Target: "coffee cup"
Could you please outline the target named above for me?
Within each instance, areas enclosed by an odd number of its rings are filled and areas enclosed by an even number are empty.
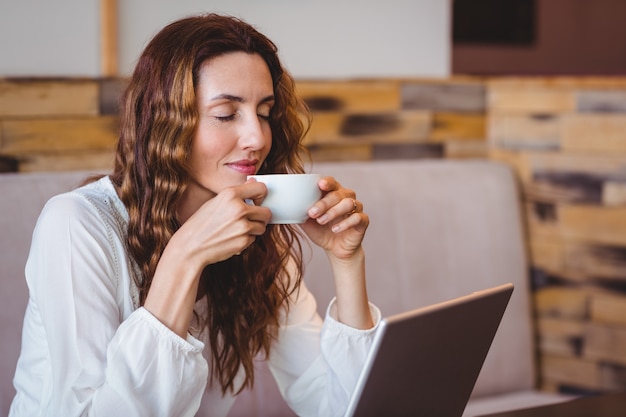
[[[269,208],[272,214],[269,224],[298,224],[306,222],[308,218],[308,211],[321,197],[321,191],[317,185],[321,177],[319,174],[265,174],[247,176],[265,184],[268,191],[266,196],[259,205]]]

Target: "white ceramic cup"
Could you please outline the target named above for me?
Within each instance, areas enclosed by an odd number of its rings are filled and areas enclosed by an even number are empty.
[[[265,184],[268,190],[267,194],[261,205],[270,209],[272,214],[270,224],[297,224],[304,223],[308,218],[308,211],[321,197],[321,191],[317,185],[322,175],[316,174],[268,174],[266,175],[253,175],[247,176]]]

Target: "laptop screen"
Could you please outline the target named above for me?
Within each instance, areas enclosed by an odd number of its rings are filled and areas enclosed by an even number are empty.
[[[383,319],[347,410],[346,417],[384,416],[389,417],[398,416],[461,417],[513,291],[512,283],[499,286]]]

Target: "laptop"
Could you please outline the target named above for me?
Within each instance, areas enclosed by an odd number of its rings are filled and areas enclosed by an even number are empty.
[[[460,417],[463,413],[510,298],[513,291],[513,285],[509,283],[422,308],[384,318],[381,323],[347,409],[346,417],[393,416]]]

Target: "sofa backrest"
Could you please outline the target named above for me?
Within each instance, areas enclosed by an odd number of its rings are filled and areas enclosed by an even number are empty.
[[[387,316],[509,282],[516,287],[473,393],[477,396],[535,387],[532,318],[529,288],[529,279],[518,185],[510,167],[490,161],[423,160],[419,161],[390,161],[361,163],[317,164],[314,171],[335,176],[344,186],[354,189],[363,203],[371,221],[364,243],[366,254],[368,288],[370,297]],[[331,296],[328,274],[330,270],[323,256],[315,256],[307,275],[307,284],[316,295],[320,308],[324,308]]]
[[[474,391],[475,396],[533,388],[535,381],[529,289],[518,188],[510,169],[498,163],[486,161],[412,161],[317,163],[311,169],[325,175],[332,175],[344,185],[355,190],[371,220],[364,244],[366,252],[369,295],[386,316],[511,281],[516,287]],[[0,174],[0,298],[0,328],[3,332],[0,342],[0,414],[6,415],[13,395],[12,379],[19,351],[22,320],[27,298],[23,272],[34,224],[42,207],[51,196],[75,187],[89,174],[82,172],[63,173]],[[277,396],[277,390],[266,368],[260,365],[254,390],[242,393],[230,416],[292,415]],[[318,299],[319,311],[323,313],[333,293],[333,283],[326,257],[317,249],[312,249],[304,280]]]
[[[401,161],[319,163],[311,167],[314,172],[333,176],[346,187],[354,189],[371,221],[364,241],[369,297],[386,316],[509,282],[516,286],[472,395],[478,397],[535,388],[534,342],[528,272],[518,185],[510,167],[491,161],[409,160]],[[242,393],[235,405],[230,417],[274,415],[291,416],[288,410],[274,401],[276,390],[269,372],[260,364],[255,390]],[[317,297],[319,313],[323,314],[334,292],[329,265],[322,251],[315,248],[305,274],[306,284]],[[273,413],[253,412],[266,409],[271,409]]]

